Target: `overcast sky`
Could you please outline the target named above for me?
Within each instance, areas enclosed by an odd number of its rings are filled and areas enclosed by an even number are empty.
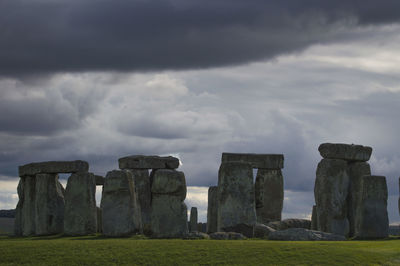
[[[89,162],[91,171],[102,175],[118,167],[117,159],[126,155],[141,154],[173,155],[179,157],[189,186],[186,204],[199,207],[200,220],[205,221],[208,185],[216,185],[221,152],[283,153],[285,157],[284,179],[285,185],[284,217],[309,217],[314,200],[313,192],[316,168],[320,158],[317,147],[324,142],[338,142],[360,144],[374,147],[370,162],[373,174],[386,176],[389,190],[389,216],[391,224],[400,222],[397,206],[399,194],[400,159],[399,124],[400,103],[400,2],[385,0],[344,1],[290,0],[276,1],[202,0],[109,1],[101,0],[80,1],[22,0],[0,0],[0,209],[14,208],[16,204],[17,165],[37,161],[82,159]]]

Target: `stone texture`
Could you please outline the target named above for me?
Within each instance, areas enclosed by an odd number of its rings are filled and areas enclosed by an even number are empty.
[[[103,189],[101,204],[102,213],[103,233],[106,236],[111,236],[113,237],[131,235],[131,234],[140,233],[141,225],[141,217],[137,215],[136,208],[140,208],[137,196],[135,192],[133,177],[131,172],[126,170],[114,170],[107,173]]]
[[[340,159],[350,161],[368,161],[370,158],[372,152],[372,148],[367,146],[349,144],[331,143],[324,143],[320,145],[318,149],[322,157],[328,159]]]
[[[335,235],[335,234],[318,231],[311,230],[303,228],[290,228],[285,230],[279,231],[275,231],[270,233],[268,239],[270,240],[293,241],[316,241],[320,240],[331,241],[341,241],[346,240],[344,236],[340,235]]]
[[[362,187],[361,205],[358,210],[356,222],[356,230],[355,235],[357,239],[375,239],[388,237],[389,222],[388,219],[387,204],[388,194],[386,180],[385,176],[363,176]]]
[[[104,178],[103,176],[95,175],[95,178],[96,186],[104,185]]]
[[[195,232],[190,232],[185,236],[182,238],[188,240],[207,239],[210,239],[209,235],[205,233],[197,231],[193,231]]]
[[[318,225],[317,210],[316,205],[313,205],[312,211],[311,226],[311,230],[318,230]]]
[[[290,218],[292,219],[287,219],[280,221],[271,222],[266,225],[276,230],[283,230],[291,228],[301,228],[310,229],[311,227],[311,221],[306,219],[298,219]]]
[[[246,229],[243,231],[235,231],[239,233],[248,234],[249,232],[248,228],[252,228],[256,222],[255,203],[252,166],[248,163],[238,162],[227,162],[221,164],[219,171],[218,184],[218,204],[217,219],[218,231],[231,231],[228,229],[236,228],[236,230]],[[249,237],[253,235],[245,235]]]
[[[58,180],[58,174],[37,174],[35,178],[36,185],[35,186],[35,235],[45,235],[58,234],[63,232],[64,224],[64,189]]]
[[[168,169],[161,169],[152,171],[151,180],[151,192],[157,194],[166,194],[175,196],[179,197],[183,201],[186,197],[187,190],[185,178],[184,173],[179,171]]]
[[[144,234],[147,235],[151,234],[151,188],[149,172],[147,169],[130,169],[131,173],[132,173],[136,192],[138,198],[138,202],[140,206],[141,216],[141,222]]]
[[[193,232],[198,231],[198,227],[197,229],[198,223],[198,212],[196,207],[192,207],[191,209],[190,216],[190,221],[189,228],[190,232]]]
[[[157,156],[132,155],[134,156],[129,156],[118,159],[120,169],[175,169],[179,167],[179,159],[171,156],[161,157]]]
[[[348,193],[349,183],[349,177],[347,173],[347,161],[336,159],[322,159],[318,165],[316,174],[316,178],[314,190],[315,202],[316,202],[318,219],[318,230],[321,231],[340,235],[347,236],[349,231],[349,222],[347,218],[347,203],[346,201]]]
[[[276,169],[282,169],[284,165],[284,156],[281,154],[256,154],[236,153],[222,153],[222,157],[221,161],[222,163],[229,162],[239,162],[250,163],[253,168]]]
[[[243,234],[235,232],[215,232],[210,234],[209,233],[209,237],[214,240],[243,240],[247,238],[243,235]]]
[[[206,233],[207,231],[207,223],[198,223],[197,226],[197,231],[199,232]]]
[[[257,223],[254,227],[254,237],[258,238],[267,239],[270,233],[276,231],[276,230],[268,226],[263,224]]]
[[[207,219],[207,233],[211,233],[219,231],[218,230],[217,225],[217,221],[218,201],[218,187],[216,186],[210,186],[208,190],[208,198]]]
[[[349,230],[349,236],[351,237],[355,235],[356,219],[357,211],[361,206],[362,188],[362,184],[363,176],[367,175],[371,175],[371,171],[369,163],[364,162],[353,162],[348,164],[348,174],[350,178],[349,192],[348,197],[348,208]]]
[[[255,183],[255,196],[256,208],[257,222],[265,224],[271,221],[280,221],[283,205],[284,195],[284,191],[283,176],[281,170],[258,169]]]
[[[30,236],[35,234],[35,198],[35,186],[36,184],[34,176],[25,176],[21,178],[17,190],[18,191],[19,201],[17,205],[16,212],[16,216],[15,220],[14,231],[15,235],[20,236]]]
[[[97,210],[95,197],[96,191],[96,179],[93,173],[79,173],[73,174],[69,177],[65,194],[64,233],[67,235],[86,235],[95,234],[97,231]]]
[[[77,160],[75,161],[50,161],[46,162],[32,163],[20,166],[19,167],[19,177],[26,176],[33,176],[37,174],[45,173],[52,174],[64,173],[87,172],[89,168],[88,162]]]
[[[97,219],[97,231],[98,233],[102,233],[102,211],[100,207],[96,207]]]

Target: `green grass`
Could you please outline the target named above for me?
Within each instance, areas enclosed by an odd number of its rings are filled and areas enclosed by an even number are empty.
[[[0,237],[0,264],[13,265],[27,264],[54,265],[80,265],[84,264],[111,265],[129,264],[146,265],[210,265],[221,264],[264,265],[269,264],[280,265],[400,265],[400,239],[376,241],[317,242],[292,242],[257,240],[234,240],[230,241],[206,240],[159,240],[141,239],[137,237],[128,238],[108,239],[96,236],[86,237],[61,237],[43,237],[21,238]]]

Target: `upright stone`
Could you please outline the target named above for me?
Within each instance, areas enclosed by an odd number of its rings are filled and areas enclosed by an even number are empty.
[[[354,236],[356,228],[356,219],[357,211],[361,206],[362,190],[362,186],[363,176],[367,175],[371,175],[371,171],[369,163],[364,162],[353,162],[348,164],[348,174],[350,179],[348,199],[348,207],[349,231],[349,235],[350,237]]]
[[[23,211],[22,213],[24,202],[24,186],[25,180],[24,178],[20,178],[19,185],[18,183],[17,190],[19,200],[17,204],[16,209],[14,224],[14,235],[18,236],[22,236],[23,234]]]
[[[388,237],[389,223],[388,219],[387,206],[388,193],[387,189],[386,178],[383,176],[364,176],[363,179],[362,186],[361,205],[358,211],[356,223],[356,230],[355,234],[357,239],[375,239]]]
[[[102,211],[100,207],[96,207],[97,211],[97,231],[98,233],[102,233]]]
[[[221,161],[222,163],[229,162],[237,162],[250,163],[253,168],[274,169],[283,169],[284,158],[282,154],[262,154],[240,153],[222,153],[222,157]]]
[[[253,228],[256,222],[255,201],[255,195],[253,181],[252,165],[248,163],[238,162],[223,162],[220,167],[218,181],[218,206],[217,219],[218,231],[230,232],[231,231],[241,233],[248,237],[253,237]]]
[[[132,155],[134,156],[129,156],[118,159],[120,169],[175,169],[179,167],[179,159],[171,156],[161,157],[157,156]]]
[[[134,186],[132,174],[130,171],[122,170],[114,170],[107,173],[104,184],[101,203],[102,214],[103,232],[104,236],[113,236],[113,237],[129,235],[140,232],[141,224],[141,217],[137,217],[135,214],[137,213],[136,208],[140,208]]]
[[[212,233],[217,232],[218,228],[217,227],[217,222],[218,202],[218,187],[216,186],[210,186],[208,190],[208,198],[207,219],[207,227],[206,232],[208,233]]]
[[[316,205],[313,205],[312,211],[311,226],[311,230],[318,230],[318,226],[317,211]]]
[[[331,143],[322,143],[318,149],[322,157],[328,159],[340,159],[348,161],[360,161],[365,162],[369,160],[372,152],[372,148],[367,146],[349,144]]]
[[[196,207],[192,207],[191,209],[190,216],[190,232],[193,232],[198,231],[198,212]]]
[[[283,206],[284,194],[284,190],[283,177],[282,173],[280,169],[276,170],[268,169],[258,169],[255,184],[255,196],[256,206],[257,222],[262,224],[266,224],[272,221],[280,221]]]
[[[96,192],[96,179],[93,173],[82,172],[80,173],[76,173],[71,175],[68,180],[65,196],[64,233],[68,235],[86,235],[95,234],[97,231],[97,212],[95,196]]]
[[[64,189],[58,180],[58,174],[36,174],[36,180],[35,193],[36,197],[35,202],[35,235],[43,235],[58,234],[63,232],[64,226]]]
[[[173,238],[186,236],[188,234],[187,211],[186,204],[183,202],[186,197],[186,183],[184,173],[182,172],[169,169],[161,169],[159,170],[153,170],[151,174],[151,190],[152,194],[151,207],[151,229],[152,233],[151,236],[155,238]]]
[[[15,224],[14,233],[18,236],[28,236],[35,235],[36,226],[35,225],[35,201],[36,199],[35,194],[36,190],[35,188],[36,184],[34,176],[23,176],[20,180],[17,190],[18,190],[19,201],[17,205],[16,212]]]
[[[321,231],[340,235],[347,236],[349,231],[349,222],[347,218],[347,203],[346,201],[348,193],[349,183],[349,177],[347,171],[347,161],[336,159],[322,159],[318,165],[316,175],[314,191],[315,200],[317,208],[318,226],[318,230]]]

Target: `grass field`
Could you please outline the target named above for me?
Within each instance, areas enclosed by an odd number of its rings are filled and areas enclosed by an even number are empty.
[[[129,238],[107,239],[98,236],[84,237],[48,237],[14,238],[2,236],[0,240],[0,263],[10,265],[30,264],[51,265],[80,265],[85,264],[110,265],[114,264],[161,265],[210,265],[219,264],[264,265],[268,264],[281,265],[400,265],[400,239],[377,241],[316,242],[292,242],[257,240],[234,240],[230,241],[206,240],[160,240],[140,239],[136,237]]]

